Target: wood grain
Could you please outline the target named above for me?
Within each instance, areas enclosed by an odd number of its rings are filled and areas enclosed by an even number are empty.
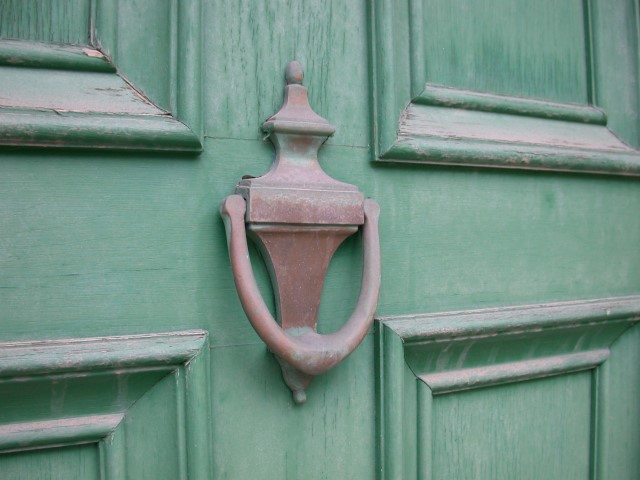
[[[89,44],[90,10],[91,0],[61,0],[51,1],[29,0],[4,0],[0,5],[0,38],[8,38],[38,41],[52,43],[85,45]]]
[[[432,414],[434,444],[433,455],[433,478],[454,478],[462,480],[492,479],[513,477],[524,480],[582,478],[588,478],[589,469],[590,393],[590,373],[579,373],[572,375],[459,394],[435,397]],[[491,407],[500,402],[500,409]]]
[[[99,473],[99,459],[98,450],[94,444],[34,451],[0,456],[0,471],[4,480],[21,480],[28,478],[35,480],[67,480],[71,479],[94,480],[102,480]]]

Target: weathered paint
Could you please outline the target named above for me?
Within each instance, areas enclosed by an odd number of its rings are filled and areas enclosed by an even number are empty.
[[[507,384],[504,375],[484,376],[485,387],[433,396],[428,386],[408,368],[400,336],[387,330],[389,343],[367,334],[359,348],[341,364],[312,382],[304,408],[295,408],[278,366],[246,319],[234,289],[218,205],[243,175],[267,172],[274,153],[259,128],[282,102],[281,69],[292,58],[298,58],[307,70],[311,105],[338,128],[318,157],[329,176],[353,183],[381,203],[380,232],[383,276],[378,314],[385,317],[415,315],[428,323],[438,316],[424,314],[640,294],[640,192],[637,179],[605,174],[631,158],[621,156],[587,176],[575,171],[580,165],[603,161],[595,155],[573,156],[571,173],[369,161],[396,140],[399,115],[428,83],[514,98],[533,95],[540,103],[602,108],[609,129],[629,146],[638,147],[637,2],[526,2],[524,23],[508,2],[483,1],[468,7],[485,11],[479,17],[456,9],[462,2],[222,1],[140,2],[139,8],[158,9],[157,15],[116,15],[118,1],[95,2],[104,29],[93,34],[112,51],[115,66],[139,90],[202,138],[202,154],[186,156],[173,153],[60,149],[4,148],[0,153],[0,320],[3,342],[132,335],[198,329],[210,331],[210,347],[175,374],[164,373],[67,379],[0,385],[4,424],[51,420],[52,414],[91,415],[86,405],[125,409],[125,400],[139,395],[120,427],[103,443],[0,455],[1,478],[190,478],[192,466],[210,461],[213,478],[344,478],[372,479],[384,468],[391,478],[608,478],[635,480],[639,475],[638,326],[631,327],[609,344],[585,351],[578,342],[597,342],[599,327],[613,340],[615,329],[592,317],[587,301],[567,337],[561,328],[526,334],[542,355],[572,362],[522,364],[518,353],[535,355],[508,331],[491,331],[493,342],[451,341],[461,347],[445,366],[455,365],[468,349],[463,371],[504,363],[532,378]],[[362,255],[359,237],[345,240],[329,266],[319,311],[318,332],[337,331],[357,301]],[[256,281],[273,314],[269,277],[254,248],[249,249]],[[488,162],[501,155],[502,144],[489,142],[475,153]],[[441,47],[507,36],[508,41],[479,41],[472,54]],[[590,56],[595,69],[571,80],[575,67]],[[568,162],[552,147],[543,153],[545,162]],[[458,58],[468,59],[450,77],[458,84],[443,81]],[[566,18],[584,4],[591,15]],[[198,419],[210,400],[210,420]],[[549,32],[560,20],[568,25],[560,32]],[[545,378],[558,365],[569,370]],[[110,34],[131,40],[107,43]],[[374,363],[388,370],[377,379]],[[189,449],[181,439],[200,439]],[[167,19],[154,27],[145,19]],[[198,406],[188,409],[190,393]],[[527,31],[519,39],[518,24]]]

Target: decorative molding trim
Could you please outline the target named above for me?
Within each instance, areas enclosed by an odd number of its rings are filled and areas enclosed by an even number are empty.
[[[586,327],[617,322],[630,323],[640,321],[640,296],[627,296],[551,303],[457,311],[378,317],[378,321],[389,328],[399,336],[405,345],[448,340],[478,338],[499,334],[530,333],[534,335],[548,329],[568,329],[576,327]]]
[[[99,149],[145,151],[199,152],[202,148],[199,139],[187,126],[168,115],[134,115],[87,113],[58,112],[26,109],[0,109],[0,145],[15,147],[59,147],[83,149]]]
[[[601,125],[606,125],[607,121],[606,114],[602,111],[594,107],[586,105],[555,103],[526,98],[496,95],[427,84],[424,89],[412,102],[418,104],[476,111],[499,113],[527,116],[581,123]]]
[[[554,356],[541,359],[536,359],[517,362],[511,362],[489,366],[465,369],[449,372],[419,375],[420,379],[431,388],[433,395],[449,393],[502,384],[535,379],[594,368],[604,362],[609,356],[610,351],[606,348],[587,352]]]
[[[16,376],[24,377],[55,373],[79,372],[150,367],[176,367],[188,362],[200,353],[207,340],[207,333],[203,331],[188,331],[183,332],[122,336],[0,343],[0,379],[4,380]]]
[[[389,0],[375,0],[370,8],[372,99],[374,159],[383,162],[502,168],[640,176],[640,152],[628,146],[606,127],[608,118],[602,111],[587,105],[562,104],[537,100],[488,94],[424,84],[425,60],[421,23],[423,6],[421,0],[410,0],[407,5],[399,5]],[[549,134],[541,137],[535,135],[541,128]],[[473,126],[484,126],[483,131],[473,131]],[[531,134],[523,137],[523,131]]]
[[[378,469],[381,479],[410,478],[430,478],[432,455],[431,406],[436,396],[479,388],[483,388],[593,369],[595,379],[608,358],[610,346],[629,328],[640,321],[640,295],[578,301],[450,312],[381,317],[376,322],[377,396],[378,400]],[[594,385],[592,407],[596,410],[606,394],[599,385]],[[594,421],[600,421],[594,413]]]
[[[0,425],[0,452],[5,453],[40,448],[47,448],[98,442],[113,432],[124,418],[123,414],[107,414],[90,416]]]
[[[417,137],[407,136],[400,139],[378,159],[390,163],[405,163],[471,167],[484,167],[566,172],[636,176],[640,175],[640,155],[633,151],[593,150],[525,144],[516,142],[507,143],[462,139],[449,139],[427,136]]]
[[[97,23],[112,46],[117,41],[119,27],[117,12],[110,6],[92,2],[90,36],[93,45],[81,46],[64,46],[17,40],[0,40],[0,69],[17,67],[54,69],[68,71],[70,85],[65,93],[70,99],[79,92],[86,96],[88,79],[74,80],[82,72],[97,72],[114,76],[110,88],[93,88],[89,93],[97,99],[92,104],[101,106],[106,110],[82,111],[71,114],[60,109],[46,108],[48,91],[42,91],[43,103],[34,108],[32,95],[24,109],[19,100],[0,108],[0,147],[31,147],[97,149],[196,153],[202,150],[201,18],[201,2],[194,1],[169,2],[170,24],[168,61],[170,65],[168,78],[154,78],[155,82],[164,83],[170,92],[169,112],[153,105],[155,112],[148,115],[137,115],[133,103],[120,114],[112,115],[108,107],[113,100],[113,89],[126,90],[131,97],[151,104],[122,74],[107,55],[118,58],[115,46],[110,51],[98,50],[102,45],[100,36],[96,30]],[[4,96],[19,98],[22,92],[3,91]],[[25,80],[16,84],[28,84],[32,82],[25,69]],[[54,103],[65,100],[56,98]]]
[[[156,334],[0,343],[0,384],[5,394],[9,391],[14,402],[7,410],[0,396],[0,409],[4,423],[0,422],[0,451],[7,452],[89,443],[99,443],[101,479],[124,478],[127,474],[126,453],[128,436],[122,432],[128,410],[163,378],[174,376],[176,401],[167,403],[178,410],[167,411],[167,415],[176,418],[176,457],[184,478],[203,480],[210,478],[209,448],[203,448],[210,443],[209,359],[207,332],[197,330]],[[69,406],[60,418],[38,409],[43,400],[21,395],[29,385],[45,385],[38,390],[52,396],[48,403],[55,405],[54,390],[64,383],[74,386],[65,393],[65,405]],[[124,385],[124,390],[114,389],[114,385]],[[96,403],[96,398],[107,399]]]
[[[74,71],[85,71],[111,73],[115,73],[116,69],[101,52],[93,48],[71,45],[58,45],[16,40],[0,40],[0,66],[55,69]]]

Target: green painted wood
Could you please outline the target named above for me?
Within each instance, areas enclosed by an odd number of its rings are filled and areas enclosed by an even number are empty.
[[[371,33],[374,87],[373,134],[375,141],[374,158],[386,162],[549,170],[638,176],[640,161],[634,129],[638,123],[632,114],[615,113],[611,127],[589,132],[567,132],[567,126],[554,120],[530,125],[526,119],[504,115],[500,118],[489,114],[463,114],[458,109],[583,122],[586,118],[605,126],[605,117],[587,105],[594,103],[607,111],[607,100],[613,111],[637,111],[636,84],[638,80],[637,58],[628,53],[604,54],[620,45],[637,45],[637,13],[631,2],[620,1],[609,13],[602,14],[590,7],[590,2],[574,2],[561,5],[525,2],[519,3],[488,0],[470,6],[463,2],[412,1],[408,10],[393,8],[388,0],[378,0],[371,10],[373,26]],[[589,145],[583,152],[581,139],[606,137],[608,141]],[[617,150],[627,150],[621,155],[605,150],[613,141]],[[552,136],[535,135],[545,131],[553,132]],[[442,107],[456,108],[446,115]],[[616,42],[611,40],[611,31],[616,31]],[[617,138],[619,134],[630,147]],[[450,128],[438,129],[444,123]],[[533,25],[546,25],[543,30]]]
[[[36,42],[28,42],[20,40],[0,40],[0,65],[7,66],[18,66],[30,68],[40,68],[102,72],[116,72],[115,68],[99,50],[89,47],[65,45],[53,45]]]
[[[483,0],[470,3],[460,0],[423,0],[423,21],[422,21],[425,63],[424,81],[437,84],[477,91],[571,103],[586,103],[588,99],[583,5],[581,1],[559,2],[552,0],[532,2],[525,0]]]
[[[126,425],[121,422],[120,426],[113,432],[98,444],[98,448],[100,457],[100,462],[99,467],[101,480],[114,480],[120,478],[126,477],[127,473],[126,454]]]
[[[434,400],[432,417],[434,442],[433,455],[433,478],[454,478],[464,480],[486,480],[498,478],[516,478],[526,480],[545,478],[560,480],[570,478],[589,478],[590,384],[591,377],[588,372],[561,377],[439,397]]]
[[[491,112],[547,118],[572,122],[581,122],[602,125],[606,125],[607,121],[606,116],[601,110],[589,106],[566,103],[545,102],[534,99],[496,95],[427,84],[424,89],[413,101],[419,104],[479,111]]]
[[[515,142],[506,144],[498,142],[461,139],[444,139],[436,137],[413,138],[407,137],[400,140],[381,157],[380,161],[394,163],[410,163],[422,165],[435,165],[471,167],[485,167],[509,169],[524,169],[548,171],[634,176],[640,175],[640,155],[635,151],[615,150],[609,151],[599,150],[583,150],[575,148],[559,149],[547,146],[541,146]]]
[[[187,126],[166,115],[84,114],[86,113],[49,112],[27,109],[0,109],[0,145],[12,147],[34,147],[67,148],[173,152],[198,152],[202,149],[199,139]]]
[[[150,477],[172,479],[178,478],[205,479],[210,477],[209,456],[205,449],[209,443],[208,350],[207,333],[200,331],[160,334],[22,342],[0,344],[0,356],[3,369],[0,373],[0,449],[5,456],[18,451],[87,443],[99,444],[99,465],[93,470],[100,471],[103,479]],[[151,428],[159,435],[153,442],[146,437]],[[136,461],[141,451],[148,462]]]
[[[618,1],[612,8],[600,2],[589,0],[592,28],[593,62],[592,70],[594,103],[609,112],[609,127],[624,141],[635,148],[640,148],[640,126],[638,105],[640,105],[638,48],[640,44],[638,37],[638,4],[632,0]]]
[[[107,2],[101,2],[92,9],[93,41],[112,57],[116,52],[116,48],[108,49],[109,40],[113,38],[124,39],[126,48],[122,49],[116,76],[112,58],[107,59],[101,51],[89,46],[83,47],[48,45],[40,43],[13,41],[0,41],[0,73],[5,91],[0,98],[0,144],[15,146],[42,147],[60,146],[141,150],[200,151],[202,130],[199,23],[201,18],[198,1],[166,4],[169,8],[150,8],[146,2],[123,4],[126,15],[121,26],[117,12],[105,8]],[[57,114],[68,112],[131,115],[146,115],[151,122],[141,122],[139,118],[89,118],[89,125],[78,125],[66,119],[61,122],[54,116],[41,116],[38,112],[22,111],[20,117],[5,109],[36,110],[51,110]],[[159,28],[163,22],[170,23],[172,35],[164,36],[158,31],[159,38],[167,38],[168,44],[157,44],[154,51],[129,48],[129,43],[145,33]],[[171,53],[165,62],[157,61],[158,52]],[[154,104],[140,93],[140,87],[152,95]],[[43,77],[38,68],[56,69]],[[138,18],[145,18],[148,28],[140,28]],[[106,48],[98,37],[99,32],[106,40]],[[166,70],[156,71],[155,66],[160,66]],[[137,7],[140,11],[127,11]],[[129,82],[133,79],[137,88]]]
[[[640,359],[640,328],[636,326],[627,332],[613,345],[611,357],[599,370],[596,384],[598,399],[596,406],[596,415],[597,429],[594,429],[596,446],[594,453],[594,477],[600,479],[632,479],[640,476],[640,460],[635,453],[640,447],[640,433],[636,427],[640,421],[640,406],[638,399],[640,392],[640,377],[634,369]]]
[[[123,452],[126,468],[127,478],[149,478],[182,480],[188,478],[183,474],[180,451],[184,448],[184,438],[176,434],[184,425],[178,423],[180,418],[176,414],[177,406],[183,385],[176,385],[176,376],[168,376],[162,380],[129,410],[122,426],[124,433],[122,440],[126,445]],[[140,442],[140,438],[149,440]]]
[[[30,0],[4,0],[0,4],[0,38],[10,38],[62,44],[73,44],[84,45],[88,44],[90,31],[90,18],[91,0],[58,0],[52,1]]]
[[[173,22],[178,19],[172,11],[177,2],[169,1],[148,1],[140,0],[130,1],[108,0],[98,3],[96,10],[94,41],[113,61],[123,75],[164,110],[175,112],[175,99],[172,99],[172,91],[175,87],[174,57],[178,52],[171,46],[176,42]],[[102,31],[112,32],[114,34],[102,36]]]
[[[104,0],[96,3],[92,19],[93,23],[92,42],[102,50],[116,65],[119,73],[155,104],[186,124],[200,137],[202,133],[202,122],[201,25],[202,21],[201,2],[193,0],[182,1],[148,0]]]
[[[337,368],[315,379],[309,388],[308,400],[301,409],[294,403],[289,390],[283,382],[279,365],[263,344],[214,347],[211,351],[211,360],[213,416],[213,439],[211,450],[214,478],[281,478],[375,478],[374,450],[375,446],[375,401],[373,374],[373,338],[369,335],[360,347]]]
[[[536,478],[587,477],[589,468],[630,480],[636,476],[634,413],[637,341],[607,344],[618,329],[601,318],[581,324],[551,318],[541,333],[532,319],[525,334],[499,331],[495,342],[448,339],[450,358],[432,345],[424,348],[441,357],[443,371],[466,371],[492,364],[536,368],[535,357],[585,360],[591,371],[574,374],[575,365],[549,363],[514,379],[536,378],[506,385],[504,376],[471,391],[435,395],[422,378],[437,374],[415,343],[404,341],[387,327],[388,344],[371,334],[351,358],[313,384],[308,405],[295,407],[281,380],[279,367],[251,328],[236,298],[218,206],[243,174],[259,175],[268,170],[274,151],[260,139],[259,125],[281,104],[284,65],[294,57],[303,62],[314,108],[339,128],[319,158],[326,171],[380,201],[383,278],[379,316],[392,316],[635,295],[640,294],[640,197],[637,180],[620,176],[501,170],[370,162],[374,148],[384,154],[396,140],[401,113],[424,89],[432,57],[446,56],[424,40],[432,33],[419,28],[430,13],[427,2],[311,2],[138,2],[130,8],[159,8],[157,14],[126,16],[111,2],[95,2],[97,26],[93,42],[112,36],[115,59],[135,58],[114,65],[155,103],[144,82],[155,85],[173,110],[170,114],[198,135],[195,118],[205,114],[203,151],[198,157],[166,152],[164,143],[153,151],[133,152],[90,149],[3,149],[0,153],[0,328],[2,342],[128,335],[198,329],[210,331],[211,367],[205,350],[185,364],[120,376],[129,393],[118,401],[118,382],[97,375],[85,380],[50,376],[16,387],[16,380],[0,385],[4,424],[51,420],[52,414],[78,417],[129,411],[127,402],[137,396],[140,412],[100,441],[90,466],[105,479],[171,476],[205,478],[443,478],[443,469],[468,477],[473,451],[486,460],[479,472],[506,472],[504,478],[528,478],[520,469],[548,455],[550,469],[563,451],[570,461]],[[320,330],[328,334],[341,325],[357,300],[361,266],[360,238],[344,243],[330,266],[321,304]],[[519,58],[510,50],[513,65],[476,75],[512,93],[526,88],[555,91],[536,113],[550,117],[569,110],[576,126],[604,128],[581,120],[598,117],[586,101],[575,103],[557,92],[597,99],[598,75],[585,75],[584,88],[540,83],[541,71],[533,72],[531,85],[512,84]],[[621,92],[619,104],[602,107],[614,134],[631,124],[629,94]],[[272,304],[268,276],[255,249],[250,251],[263,295]],[[71,457],[56,464],[63,478],[73,478],[82,458]],[[13,472],[38,473],[24,466],[36,452],[14,453]],[[596,446],[598,418],[611,423],[606,435],[610,451]],[[521,7],[538,18],[552,16],[548,2]],[[567,132],[566,120],[546,119],[546,132]],[[590,55],[587,39],[558,49],[559,58],[583,44],[585,57]],[[454,407],[473,414],[451,419],[433,416]],[[511,111],[537,104],[511,93]],[[628,33],[609,33],[610,46],[628,41]],[[614,403],[585,377],[601,378]],[[448,445],[462,458],[461,464],[446,464]],[[536,46],[516,41],[528,58],[537,57]],[[461,15],[445,21],[468,26],[475,18]],[[621,62],[631,66],[634,48],[630,42]],[[573,150],[574,160],[597,161],[597,157]],[[603,134],[581,131],[585,142],[601,140]],[[140,442],[150,465],[140,463],[135,451]],[[469,155],[501,156],[493,146]],[[532,119],[522,115],[509,115],[502,125]],[[552,144],[545,157],[565,161]],[[157,76],[143,80],[146,62]],[[554,435],[545,445],[532,440],[547,434]],[[625,80],[633,67],[617,65]],[[592,17],[595,22],[608,10],[603,5]],[[580,10],[579,1],[556,8]],[[611,3],[615,17],[628,10]],[[542,56],[553,63],[548,41]],[[456,444],[452,439],[465,430],[469,435]],[[540,35],[557,20],[538,25]],[[566,31],[581,30],[571,18]],[[382,396],[386,384],[400,389]],[[384,405],[384,416],[377,413],[376,400]],[[568,445],[552,450],[559,437]],[[436,316],[417,314],[429,324]],[[460,36],[485,35],[477,29]],[[587,404],[604,409],[600,417]],[[572,39],[561,32],[547,37]],[[157,28],[144,21],[160,18]],[[594,59],[600,58],[593,34]],[[154,451],[155,432],[162,435]],[[534,35],[526,24],[522,35]],[[501,24],[510,18],[495,14]]]
[[[425,164],[438,164],[509,168],[518,168],[630,175],[638,175],[640,171],[640,153],[623,143],[608,129],[601,124],[607,119],[595,109],[568,105],[548,104],[513,98],[490,96],[439,88],[434,90],[428,88],[419,102],[410,104],[404,111],[398,126],[397,139],[393,146],[380,157],[382,161],[398,162],[409,161]],[[585,119],[591,119],[594,124],[584,124]]]
[[[13,450],[17,451],[73,444],[95,443],[110,434],[116,429],[124,416],[120,414],[101,415],[34,422],[28,422],[12,424],[5,424],[0,426],[0,451],[4,454]]]
[[[26,478],[34,480],[99,480],[98,459],[97,449],[95,445],[81,446],[51,449],[7,455],[0,455],[0,474],[4,480],[22,480]]]
[[[59,373],[119,368],[137,368],[170,365],[185,363],[197,355],[203,347],[207,338],[207,333],[199,331],[130,336],[126,337],[109,337],[4,343],[0,344],[0,377],[30,376],[53,372]]]
[[[616,389],[601,386],[609,366],[610,351],[627,331],[634,331],[640,318],[640,299],[631,297],[380,318],[376,329],[377,353],[378,438],[379,478],[503,478],[509,471],[518,478],[575,478],[591,470],[606,441],[601,435],[601,410]],[[566,455],[573,456],[570,465],[560,464]],[[553,456],[546,450],[550,442],[555,446]],[[540,459],[549,456],[550,471]],[[583,418],[577,423],[576,411]],[[630,374],[621,368],[620,375]]]
[[[14,67],[2,67],[3,96],[0,100],[0,106],[6,108],[36,109],[113,114],[148,115],[162,115],[166,113],[138,94],[118,75],[107,73],[53,70],[44,74],[41,69]]]
[[[128,82],[118,75],[104,59],[87,57],[87,48],[61,47],[37,47],[17,42],[5,42],[8,64],[21,66],[1,66],[0,72],[4,94],[0,96],[0,145],[15,147],[40,147],[130,150],[148,150],[197,152],[202,149],[198,134],[139,94]],[[43,74],[42,66],[53,69]]]
[[[58,154],[38,155],[5,152],[0,166],[0,201],[14,207],[2,210],[4,252],[1,300],[13,314],[3,320],[4,339],[28,339],[30,328],[42,328],[42,310],[47,310],[46,335],[63,339],[69,328],[81,336],[145,333],[151,324],[164,331],[200,327],[216,333],[211,340],[217,346],[260,342],[242,313],[231,279],[223,225],[217,214],[218,201],[233,191],[233,186],[243,174],[259,175],[267,170],[273,152],[268,145],[259,141],[205,140],[205,151],[197,162],[166,158],[160,164],[151,154],[121,157]],[[359,186],[369,197],[387,199],[381,213],[381,244],[405,248],[383,247],[383,278],[378,315],[535,303],[544,299],[565,300],[634,294],[640,284],[640,260],[636,254],[640,236],[640,193],[634,180],[619,178],[575,177],[509,172],[430,170],[382,167],[370,168],[367,150],[328,146],[320,158],[328,173],[341,180],[360,179]],[[341,325],[357,300],[361,262],[358,238],[344,244],[330,267],[322,301],[319,326],[327,332]],[[253,265],[269,300],[268,277],[257,255]],[[224,305],[225,315],[215,314]]]
[[[351,145],[365,147],[369,144],[367,53],[367,2],[293,2],[282,0],[265,2],[217,0],[203,4],[205,23],[203,43],[208,49],[217,51],[216,56],[209,52],[204,63],[206,135],[219,138],[257,139],[263,137],[259,126],[281,106],[285,66],[293,59],[298,60],[304,69],[310,102],[316,112],[337,127],[337,131],[327,145]]]
[[[609,350],[603,349],[580,353],[576,353],[547,357],[543,359],[504,363],[498,366],[469,368],[458,370],[454,373],[446,372],[421,375],[421,379],[429,386],[434,394],[442,394],[518,381],[549,377],[561,374],[589,370],[602,363],[609,357]]]
[[[588,328],[595,325],[620,322],[631,323],[640,320],[640,297],[636,296],[622,297],[522,306],[502,307],[474,310],[381,317],[379,319],[390,326],[406,343],[421,343],[425,337],[434,340],[464,339],[474,336],[482,337],[492,333],[520,333],[528,331],[536,333],[546,329],[560,328],[567,329],[573,327]],[[602,337],[602,333],[598,332],[598,341],[612,341]]]

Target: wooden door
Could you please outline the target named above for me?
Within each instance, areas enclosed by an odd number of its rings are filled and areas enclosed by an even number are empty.
[[[640,230],[639,16],[637,1],[416,0],[324,1],[0,0],[0,377],[0,479],[196,479],[297,478],[418,479],[635,479],[640,477],[640,329]],[[332,177],[355,184],[381,205],[382,286],[375,327],[349,359],[312,382],[305,405],[296,405],[282,380],[279,365],[250,327],[235,293],[218,205],[244,174],[260,175],[268,169],[274,153],[259,126],[281,106],[284,66],[294,58],[303,64],[312,107],[338,129],[319,154],[323,167]],[[339,248],[327,275],[320,312],[320,332],[334,331],[347,319],[357,299],[362,262],[360,240],[356,235]],[[264,298],[271,298],[268,275],[256,250],[250,252]]]

